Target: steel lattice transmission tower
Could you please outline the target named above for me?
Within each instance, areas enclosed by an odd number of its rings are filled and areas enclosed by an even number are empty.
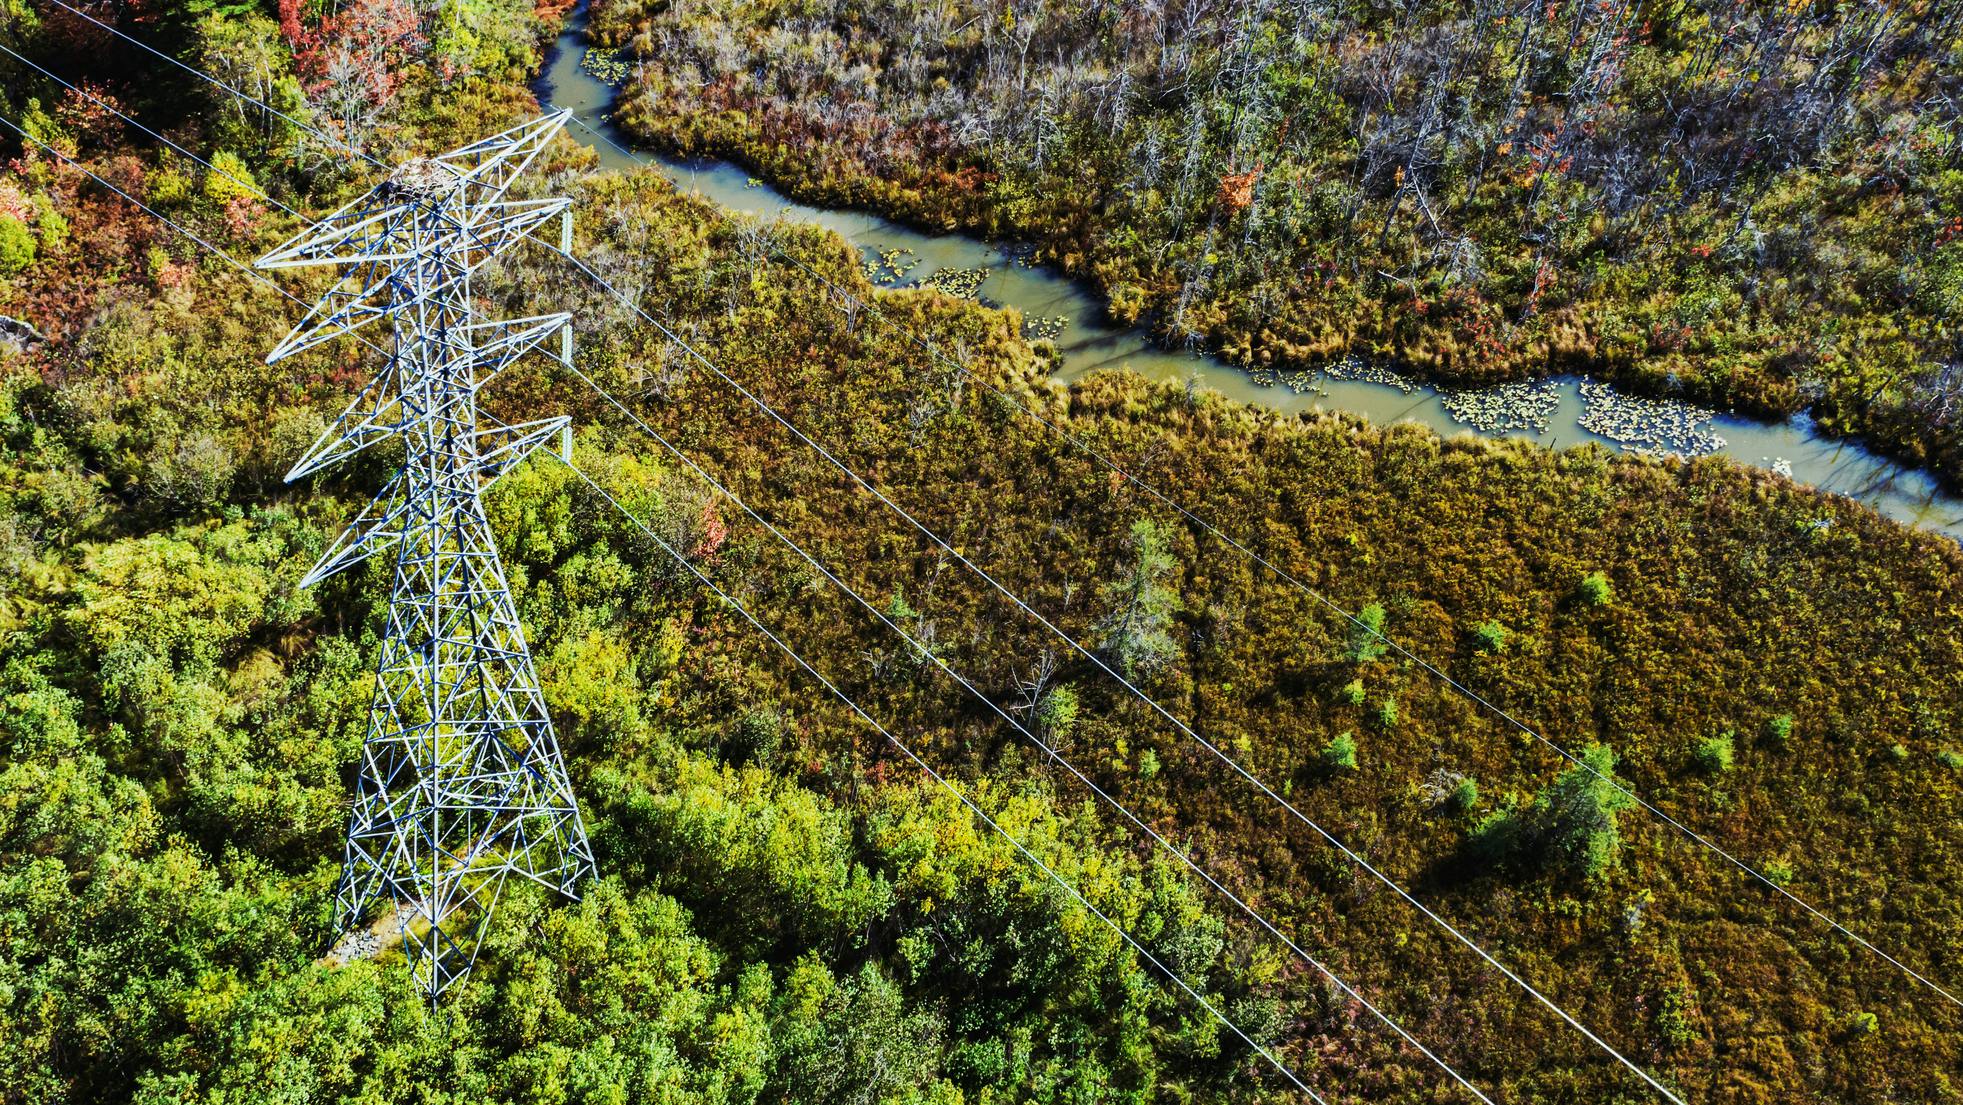
[[[477,393],[500,369],[555,332],[570,357],[570,316],[565,313],[497,321],[474,319],[472,273],[554,219],[570,237],[569,199],[507,199],[511,186],[565,124],[560,112],[435,158],[409,161],[359,199],[258,260],[261,269],[334,264],[341,278],[270,355],[269,364],[385,319],[392,330],[392,353],[380,371],[286,476],[291,481],[391,438],[404,442],[405,464],[308,573],[302,585],[313,584],[386,550],[394,557],[393,584],[337,900],[337,922],[345,929],[393,902],[418,983],[432,1001],[467,973],[505,881],[517,875],[576,899],[576,884],[594,871],[591,851],[480,497],[489,485],[543,443],[571,444],[567,417],[506,425],[479,409]]]

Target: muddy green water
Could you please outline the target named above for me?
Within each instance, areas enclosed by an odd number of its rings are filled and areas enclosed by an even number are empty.
[[[1014,248],[955,234],[928,234],[865,212],[826,209],[793,202],[729,162],[629,151],[632,144],[607,121],[615,89],[581,68],[585,23],[583,7],[568,22],[534,86],[542,102],[568,110],[603,138],[574,125],[567,132],[593,146],[605,167],[624,169],[652,165],[677,184],[732,210],[817,224],[843,235],[872,260],[884,251],[901,250],[911,266],[902,281],[922,279],[944,270],[989,270],[977,291],[984,302],[1015,306],[1028,319],[1067,319],[1053,339],[1063,356],[1060,378],[1068,380],[1099,369],[1126,368],[1152,379],[1190,381],[1239,401],[1292,413],[1320,410],[1347,410],[1377,423],[1416,422],[1446,436],[1465,433],[1502,433],[1557,448],[1592,441],[1617,449],[1631,444],[1584,428],[1584,381],[1567,377],[1546,384],[1544,426],[1482,431],[1452,417],[1445,392],[1421,385],[1404,388],[1319,373],[1290,374],[1285,381],[1263,380],[1209,356],[1159,348],[1139,329],[1112,325],[1087,287],[1052,271],[1015,264]],[[1722,440],[1706,444],[1741,462],[1786,473],[1798,482],[1850,497],[1883,514],[1963,539],[1963,498],[1943,495],[1930,475],[1875,455],[1860,446],[1816,434],[1803,414],[1787,422],[1767,423],[1720,413],[1692,429]],[[1598,417],[1606,410],[1648,417],[1662,412],[1593,387]]]

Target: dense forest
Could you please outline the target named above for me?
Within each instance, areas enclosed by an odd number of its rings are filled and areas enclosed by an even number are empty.
[[[398,951],[342,962],[330,950],[333,884],[382,626],[387,566],[375,563],[307,590],[305,568],[387,475],[390,456],[293,486],[280,475],[376,367],[359,345],[342,343],[269,368],[261,360],[300,307],[146,215],[35,142],[0,135],[0,310],[37,336],[0,342],[0,1102],[1090,1102],[1300,1101],[1246,1046],[547,455],[501,479],[487,499],[602,873],[575,905],[520,894],[503,906],[470,980],[434,1016],[412,986]],[[1102,372],[1065,389],[1013,314],[926,291],[877,291],[850,246],[816,228],[755,223],[682,195],[656,173],[604,173],[570,140],[551,151],[542,185],[576,198],[577,254],[1031,605],[1691,1102],[1881,1104],[1963,1097],[1963,1014],[1226,545],[1019,410],[1020,403],[1216,521],[1240,541],[1936,982],[1963,980],[1963,551],[1954,543],[1721,459],[1683,464],[1240,408],[1206,392]],[[1635,1103],[1662,1100],[911,529],[618,303],[548,253],[523,254],[483,280],[486,311],[565,307],[577,316],[578,366],[1095,782],[1500,1102]],[[1190,986],[1334,1102],[1455,1102],[1469,1099],[1375,1020],[563,370],[543,361],[498,380],[484,401],[515,418],[571,413],[579,464]],[[491,0],[338,7],[152,0],[90,11],[383,158],[450,147],[538,111],[523,84],[563,11]],[[0,0],[0,41],[137,116],[225,171],[178,158],[110,113],[11,61],[0,61],[0,114],[213,245],[243,260],[297,227],[262,195],[312,214],[370,182],[336,143],[250,108],[39,0]],[[1861,192],[1837,218],[1866,220],[1858,233],[1912,236],[1937,200],[1921,161],[1892,189]],[[1426,272],[1412,209],[1445,206],[1437,177],[1376,201],[1403,272]],[[1858,327],[1900,319],[1900,342],[1934,340],[1940,315],[1892,305],[1802,314],[1864,350]],[[1055,36],[1015,4],[975,15],[1053,85]],[[1763,349],[1709,330],[1671,361],[1687,378]],[[1292,57],[1271,6],[1237,32],[1253,55]],[[1563,270],[1560,313],[1571,320],[1612,294]],[[1670,269],[1661,229],[1614,278]],[[1856,104],[1942,79],[1897,68]],[[1773,325],[1759,307],[1713,309],[1713,327]],[[920,48],[994,52],[952,25]],[[1549,179],[1543,204],[1587,204],[1583,183]],[[877,305],[849,312],[797,261]],[[1211,281],[1187,307],[1225,312],[1229,280]],[[1897,39],[1936,27],[1918,8],[1884,24]],[[1763,187],[1838,187],[1816,166]],[[1164,187],[1177,187],[1186,148],[1163,154]],[[973,380],[908,334],[960,352]],[[1167,36],[1219,62],[1204,35]]]
[[[1314,367],[1353,352],[1438,380],[1471,384],[1577,371],[1633,389],[1768,416],[1807,411],[1823,426],[1963,481],[1963,5],[1936,0],[1893,3],[1499,0],[1382,4],[1257,0],[947,2],[943,0],[594,0],[593,36],[634,62],[618,118],[630,131],[672,148],[734,156],[795,194],[1037,243],[1040,257],[1095,282],[1118,321],[1145,320],[1164,341],[1205,347],[1252,368]]]

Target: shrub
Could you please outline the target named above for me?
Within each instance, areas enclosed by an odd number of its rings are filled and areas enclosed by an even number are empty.
[[[1352,625],[1346,652],[1347,658],[1354,662],[1368,662],[1379,658],[1387,651],[1388,645],[1382,634],[1386,616],[1384,606],[1374,602],[1365,605],[1358,613]]]
[[[1479,798],[1478,787],[1475,779],[1468,776],[1459,781],[1452,791],[1449,800],[1451,807],[1460,813],[1469,812],[1476,807]]]
[[[1483,818],[1474,826],[1470,843],[1474,854],[1492,863],[1519,863],[1558,870],[1573,876],[1592,880],[1607,871],[1619,854],[1618,814],[1631,806],[1634,800],[1614,783],[1615,755],[1607,746],[1592,745],[1580,752],[1580,762],[1567,768],[1522,810],[1511,801]]]
[[[1472,853],[1482,860],[1495,865],[1507,864],[1521,857],[1525,851],[1526,818],[1519,810],[1516,797],[1510,796],[1500,807],[1489,812],[1475,822],[1469,834],[1469,846]]]
[[[1780,887],[1786,887],[1791,883],[1795,875],[1794,869],[1790,863],[1782,860],[1774,860],[1765,864],[1762,871],[1767,880]]]
[[[1790,741],[1794,721],[1792,715],[1786,714],[1773,717],[1767,723],[1766,730],[1769,737],[1783,747]]]
[[[1148,678],[1169,664],[1178,653],[1170,632],[1179,597],[1172,584],[1176,563],[1158,526],[1146,519],[1134,523],[1130,534],[1131,564],[1101,588],[1101,596],[1109,611],[1100,626],[1100,644],[1128,679]]]
[[[1683,989],[1671,987],[1663,991],[1656,1015],[1656,1025],[1664,1046],[1672,1050],[1681,1050],[1693,1043],[1696,1038],[1687,995]]]
[[[781,717],[774,709],[754,708],[741,715],[728,741],[725,758],[737,762],[747,762],[767,767],[775,763],[783,739],[783,725]]]
[[[1945,748],[1938,753],[1938,760],[1951,770],[1963,770],[1963,754],[1953,749]]]
[[[1848,1035],[1856,1039],[1867,1037],[1879,1032],[1878,1016],[1871,1011],[1858,1011],[1848,1015],[1846,1031]]]
[[[1591,745],[1581,753],[1582,764],[1570,767],[1537,797],[1529,811],[1535,833],[1547,849],[1575,872],[1589,879],[1600,875],[1614,863],[1620,846],[1617,815],[1634,804],[1631,797],[1613,784],[1614,754],[1607,746]]]
[[[36,241],[30,229],[20,220],[7,216],[0,216],[0,274],[9,275],[23,270],[34,261],[36,253]]]
[[[1322,750],[1321,757],[1324,766],[1333,770],[1357,770],[1357,746],[1352,733],[1345,731],[1333,738]]]
[[[1505,626],[1495,620],[1488,620],[1473,627],[1472,634],[1475,645],[1480,651],[1497,654],[1505,651],[1510,632]]]
[[[1903,744],[1899,743],[1895,743],[1890,747],[1889,752],[1891,758],[1897,762],[1906,761],[1910,755],[1909,749]]]
[[[1694,747],[1693,756],[1698,766],[1706,772],[1712,774],[1722,774],[1733,767],[1735,750],[1732,730],[1727,730],[1719,735],[1702,740]]]
[[[1036,711],[1036,719],[1040,727],[1051,737],[1059,738],[1067,736],[1073,728],[1078,716],[1079,702],[1074,690],[1067,684],[1057,684],[1047,689],[1039,700]]]
[[[1149,780],[1155,777],[1161,769],[1161,763],[1152,749],[1146,748],[1138,754],[1137,771],[1141,780]]]
[[[1589,606],[1596,607],[1609,606],[1614,600],[1613,588],[1606,574],[1601,571],[1593,571],[1584,576],[1577,587],[1577,593],[1582,602]]]
[[[214,171],[207,173],[204,185],[204,191],[207,198],[222,203],[235,198],[258,198],[261,192],[245,162],[237,155],[226,150],[219,150],[213,155],[211,162]]]
[[[921,616],[919,611],[911,606],[905,597],[902,589],[896,589],[885,612],[887,619],[896,623],[903,623],[907,621],[917,621]]]
[[[1388,728],[1394,727],[1398,722],[1400,714],[1396,698],[1387,698],[1379,706],[1376,713],[1376,721],[1381,727]]]
[[[1341,689],[1338,696],[1340,701],[1352,706],[1360,706],[1365,702],[1366,692],[1363,681],[1359,678],[1352,680]]]
[[[191,189],[190,181],[181,173],[169,168],[160,168],[151,172],[145,177],[144,184],[146,196],[151,206],[160,207],[177,206],[189,197]]]

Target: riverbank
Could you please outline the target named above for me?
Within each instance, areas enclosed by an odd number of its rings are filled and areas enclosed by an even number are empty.
[[[1670,400],[1641,399],[1574,376],[1486,388],[1438,388],[1380,362],[1347,356],[1307,370],[1243,369],[1210,354],[1164,349],[1145,329],[1116,322],[1094,287],[1032,262],[1033,248],[923,230],[876,213],[799,203],[736,162],[631,150],[632,141],[612,121],[614,64],[582,65],[587,53],[585,7],[570,13],[534,87],[542,101],[573,111],[578,124],[569,133],[592,146],[605,167],[630,170],[651,166],[670,180],[733,211],[825,226],[861,250],[875,283],[894,288],[920,284],[1018,310],[1031,338],[1052,341],[1059,355],[1059,378],[1068,382],[1103,369],[1126,368],[1150,379],[1192,381],[1243,402],[1291,414],[1340,409],[1380,423],[1412,421],[1447,437],[1464,432],[1519,438],[1554,448],[1589,443],[1651,455],[1721,455],[1857,501],[1887,516],[1963,540],[1963,498],[1943,493],[1931,472],[1908,468],[1853,442],[1819,433],[1803,415],[1780,423],[1759,421]]]

